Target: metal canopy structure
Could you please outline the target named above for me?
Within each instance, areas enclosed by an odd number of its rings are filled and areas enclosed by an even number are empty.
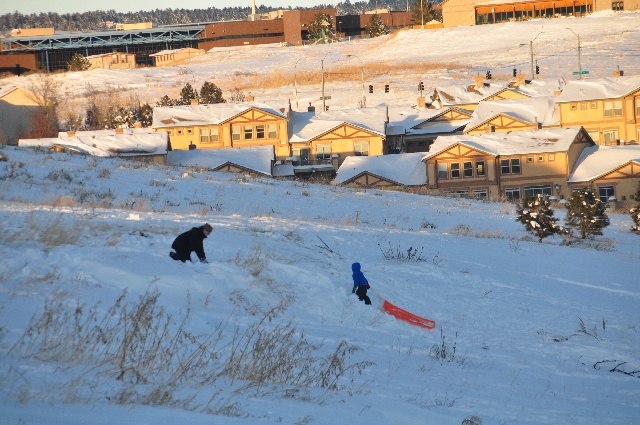
[[[197,41],[205,26],[168,27],[163,27],[141,30],[115,31],[88,33],[79,33],[57,34],[49,36],[15,37],[1,39],[3,52],[18,52],[63,49],[78,49],[111,46],[115,47],[141,44],[168,43],[184,41]]]

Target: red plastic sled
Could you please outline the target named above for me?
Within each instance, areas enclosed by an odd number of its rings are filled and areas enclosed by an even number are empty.
[[[422,327],[422,328],[431,329],[435,329],[435,321],[420,317],[415,315],[392,304],[385,300],[383,304],[383,310],[387,313],[393,316],[410,324]]]

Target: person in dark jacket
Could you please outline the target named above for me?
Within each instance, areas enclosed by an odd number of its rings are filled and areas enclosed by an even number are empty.
[[[362,272],[360,263],[357,262],[352,264],[352,275],[354,283],[352,293],[355,293],[358,297],[360,301],[364,301],[366,305],[371,305],[371,301],[367,294],[367,290],[371,288],[367,280]]]
[[[199,227],[194,227],[190,230],[179,235],[173,242],[172,247],[175,251],[170,252],[170,257],[175,260],[179,260],[183,262],[187,260],[191,261],[191,253],[195,251],[196,254],[201,262],[207,263],[206,257],[203,246],[203,241],[212,232],[212,226],[207,223]]]

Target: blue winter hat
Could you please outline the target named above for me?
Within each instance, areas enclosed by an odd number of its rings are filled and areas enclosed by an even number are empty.
[[[352,264],[352,270],[353,272],[360,271],[361,267],[360,263],[356,262]]]

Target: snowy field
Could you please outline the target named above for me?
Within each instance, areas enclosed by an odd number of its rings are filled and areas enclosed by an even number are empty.
[[[539,243],[516,222],[514,205],[282,181],[4,147],[0,150],[0,424],[54,424],[457,424],[475,415],[485,424],[637,424],[640,417],[640,317],[640,238],[629,231],[632,223],[627,214],[610,213],[611,225],[593,241],[569,243],[556,235]],[[443,30],[424,35],[410,30],[393,37],[312,48],[251,47],[216,51],[215,62],[188,64],[195,78],[230,81],[238,70],[267,76],[274,67],[313,69],[324,58],[355,53],[366,62],[401,56],[463,64],[483,74],[486,66],[509,73],[515,61],[527,70],[529,42],[544,30],[533,45],[558,71],[546,78],[570,78],[577,39],[566,26],[581,34],[583,67],[594,76],[609,76],[618,63],[629,74],[637,73],[640,14],[592,17]],[[147,69],[121,72],[97,71],[59,75],[68,93],[81,93],[85,84],[114,84],[152,98],[184,76],[175,69]],[[176,235],[207,222],[215,229],[204,245],[209,264],[173,262],[167,254]],[[391,99],[399,103],[415,99],[415,78],[424,78],[425,85],[446,78],[471,78],[456,70],[435,75],[398,76]],[[372,307],[361,304],[351,292],[351,263],[358,260],[371,285]],[[380,310],[384,300],[437,323],[432,331],[401,322]],[[280,89],[252,90],[259,100],[280,100],[291,97],[292,85]],[[345,82],[333,101],[347,104],[361,94],[357,81],[353,90]],[[315,97],[318,87],[301,87],[300,105]],[[278,55],[284,48],[292,54],[285,64]],[[375,103],[392,102],[377,93],[370,100]],[[564,209],[557,207],[556,216],[564,219]]]

